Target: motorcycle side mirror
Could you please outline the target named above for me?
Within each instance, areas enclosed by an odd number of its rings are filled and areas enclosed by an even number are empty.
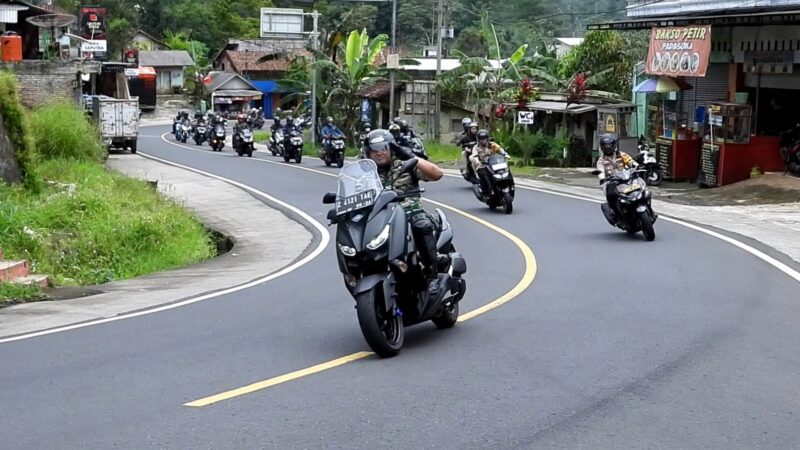
[[[323,201],[322,199],[323,204],[331,204],[335,203],[336,198],[336,194],[331,192],[327,192],[323,197]]]
[[[336,211],[335,209],[330,209],[327,214],[326,218],[331,222],[335,220],[337,216]]]
[[[418,158],[411,158],[403,163],[402,169],[402,173],[408,173],[415,169],[418,163]]]
[[[599,175],[601,172],[602,171],[596,169],[592,171],[591,174],[597,176],[595,175]]]

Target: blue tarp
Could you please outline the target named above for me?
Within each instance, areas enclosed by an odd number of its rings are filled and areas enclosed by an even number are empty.
[[[253,81],[249,81],[259,90],[263,93],[268,93],[281,92],[280,88],[277,82],[272,80],[262,81]]]

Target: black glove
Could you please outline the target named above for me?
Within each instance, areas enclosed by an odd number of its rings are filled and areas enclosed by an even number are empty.
[[[408,159],[414,158],[414,152],[410,148],[399,145],[395,143],[391,143],[390,148],[393,154],[399,159],[403,161],[410,160]]]
[[[415,156],[425,160],[429,160],[429,157],[422,149],[416,148],[412,150]]]
[[[599,182],[599,183],[601,186],[608,180],[602,179],[600,179]]]

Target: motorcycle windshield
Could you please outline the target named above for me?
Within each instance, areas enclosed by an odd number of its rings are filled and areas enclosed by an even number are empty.
[[[338,183],[336,201],[336,211],[337,215],[347,214],[357,210],[372,206],[383,188],[376,163],[370,159],[363,159],[346,164],[340,171],[338,177]]]

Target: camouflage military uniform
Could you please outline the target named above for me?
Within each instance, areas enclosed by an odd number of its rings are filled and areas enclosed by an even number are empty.
[[[418,168],[414,173],[401,173],[403,165],[403,161],[394,157],[391,164],[391,166],[387,169],[378,170],[385,188],[401,192],[407,192],[419,189],[419,180],[428,181]],[[420,195],[416,195],[403,199],[400,203],[409,217],[424,211],[421,203],[421,199]]]
[[[428,213],[422,208],[421,195],[418,194],[405,198],[400,203],[406,213],[407,220],[411,226],[412,232],[420,250],[420,256],[426,272],[433,280],[438,272],[438,257],[436,233],[441,229],[441,225],[435,216]],[[429,181],[418,168],[412,173],[402,173],[403,161],[393,157],[390,167],[383,169],[379,169],[379,174],[385,188],[404,193],[419,189],[419,181]]]

